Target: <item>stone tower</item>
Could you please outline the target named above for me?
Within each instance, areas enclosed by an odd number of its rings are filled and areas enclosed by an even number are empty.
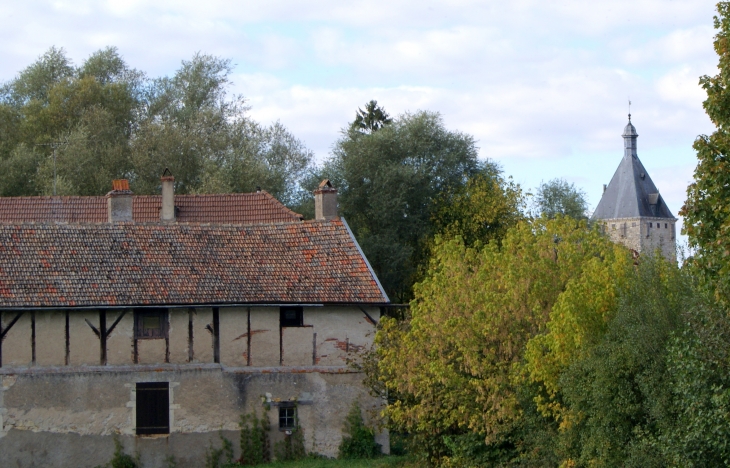
[[[624,155],[608,186],[604,186],[603,195],[591,219],[601,221],[606,232],[613,241],[620,243],[639,253],[653,252],[658,249],[667,259],[676,260],[676,237],[675,226],[677,219],[673,216],[637,155],[637,133],[629,115],[629,121],[623,132],[624,144]]]

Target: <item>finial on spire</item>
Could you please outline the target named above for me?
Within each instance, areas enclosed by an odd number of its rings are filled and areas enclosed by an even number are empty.
[[[631,106],[631,102],[629,98],[628,103],[628,109],[629,113],[628,114],[628,119],[630,123],[631,121],[631,112],[630,110]]]

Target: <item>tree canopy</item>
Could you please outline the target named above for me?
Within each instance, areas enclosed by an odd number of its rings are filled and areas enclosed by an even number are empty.
[[[474,139],[469,135],[446,128],[439,114],[425,111],[399,116],[372,133],[362,133],[354,123],[345,128],[333,149],[332,156],[315,174],[310,183],[328,177],[338,189],[340,212],[347,220],[391,300],[402,302],[411,298],[411,288],[419,273],[419,268],[427,262],[430,238],[440,229],[454,229],[454,224],[438,215],[447,200],[468,198],[469,192],[465,190],[471,179],[478,176],[482,182],[473,182],[469,191],[482,191],[484,200],[481,206],[488,210],[470,222],[481,223],[479,227],[469,225],[474,234],[485,237],[511,223],[516,214],[519,196],[511,194],[494,163],[480,161]]]
[[[1,88],[0,100],[0,195],[98,195],[108,192],[112,178],[128,178],[135,193],[156,193],[159,188],[159,176],[168,167],[176,177],[176,189],[179,193],[252,191],[260,187],[289,204],[301,197],[300,180],[312,166],[313,154],[279,122],[264,127],[246,116],[247,107],[242,97],[228,95],[232,67],[230,61],[205,54],[195,54],[190,60],[184,61],[172,77],[149,78],[143,73],[128,66],[115,48],[110,47],[94,53],[76,68],[61,49],[52,48]]]
[[[558,215],[570,216],[576,219],[586,219],[587,203],[584,192],[578,188],[573,183],[569,183],[563,179],[557,178],[551,180],[546,183],[541,183],[537,189],[534,200],[534,207],[535,215],[540,216],[545,216],[549,218],[554,218]]]

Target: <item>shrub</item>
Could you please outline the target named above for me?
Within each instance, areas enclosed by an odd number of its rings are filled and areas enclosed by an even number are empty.
[[[361,413],[360,405],[355,401],[346,419],[343,432],[350,435],[343,438],[339,448],[339,457],[345,459],[354,459],[373,458],[377,456],[381,453],[381,446],[375,442],[373,430],[365,426]]]

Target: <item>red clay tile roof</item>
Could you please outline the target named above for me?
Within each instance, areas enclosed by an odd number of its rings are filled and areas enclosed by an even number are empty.
[[[301,221],[302,216],[290,210],[266,191],[251,193],[200,195],[175,195],[175,205],[178,209],[177,222],[200,223],[254,224]],[[0,223],[40,222],[96,223],[108,221],[107,200],[104,196],[45,196],[41,197],[0,197]],[[160,218],[161,196],[133,195],[133,218],[135,222],[158,222]]]
[[[79,224],[31,223],[15,225],[0,225],[0,308],[220,304],[245,303],[382,303],[388,300],[343,220],[251,225],[151,224]]]

